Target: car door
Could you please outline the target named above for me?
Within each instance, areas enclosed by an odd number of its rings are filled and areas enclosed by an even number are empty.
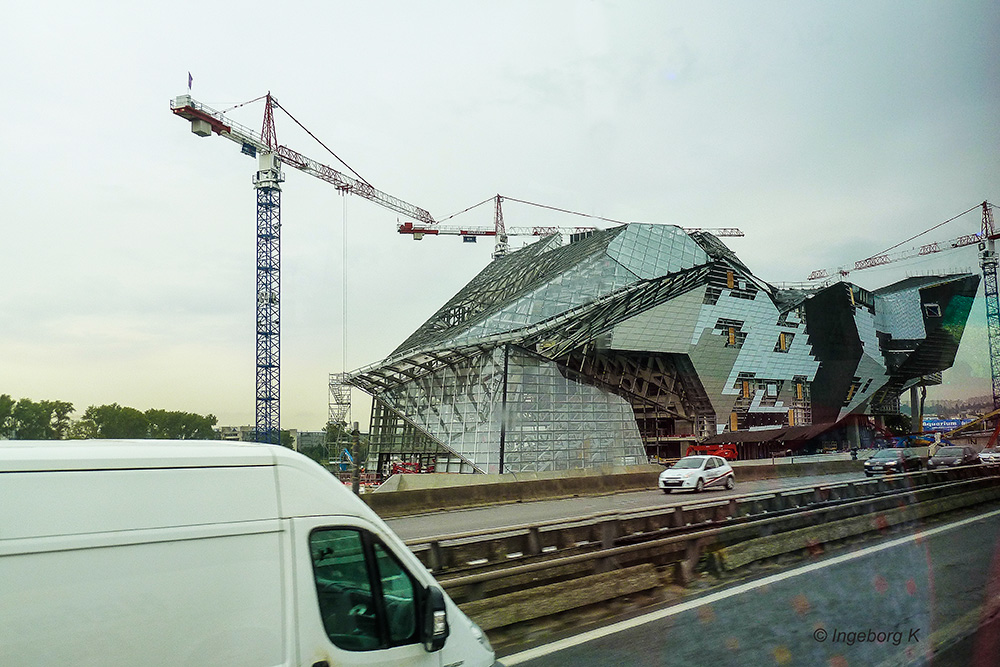
[[[717,475],[717,466],[716,457],[712,456],[707,457],[702,470],[701,475],[704,484],[706,485]]]
[[[294,519],[293,539],[295,543],[295,587],[298,601],[299,652],[301,664],[310,666],[359,665],[377,667],[405,664],[420,667],[441,667],[441,651],[428,652],[422,644],[419,624],[428,586],[406,555],[396,552],[394,544],[379,528],[354,517],[343,517],[341,521],[317,517]]]

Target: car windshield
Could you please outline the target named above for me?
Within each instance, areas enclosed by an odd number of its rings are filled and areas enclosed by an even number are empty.
[[[700,457],[688,457],[680,460],[672,466],[672,469],[694,469],[701,468],[704,459]]]
[[[937,452],[935,456],[962,456],[963,452],[961,448],[957,447],[944,447]]]
[[[871,458],[876,459],[894,459],[899,457],[901,453],[900,450],[892,449],[884,449],[876,452]]]

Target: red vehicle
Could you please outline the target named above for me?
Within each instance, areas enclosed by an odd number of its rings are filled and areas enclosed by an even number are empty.
[[[738,459],[737,449],[731,445],[693,445],[688,447],[686,455],[694,455],[698,454],[718,456],[730,461],[734,461]]]

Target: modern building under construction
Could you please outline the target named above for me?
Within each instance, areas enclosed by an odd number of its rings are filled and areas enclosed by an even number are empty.
[[[351,374],[348,382],[373,394],[370,465],[383,466],[392,459],[448,462],[449,469],[489,473],[561,470],[645,462],[648,455],[679,456],[685,443],[729,431],[838,423],[850,415],[897,414],[900,395],[914,386],[930,383],[953,363],[980,280],[974,273],[912,278],[870,292],[845,281],[812,290],[778,289],[756,277],[716,236],[667,225],[630,224],[602,231],[564,246],[556,235],[495,260],[384,360]]]

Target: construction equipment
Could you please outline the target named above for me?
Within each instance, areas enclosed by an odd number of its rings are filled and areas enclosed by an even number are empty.
[[[189,121],[194,134],[205,137],[214,133],[238,144],[243,154],[258,158],[259,167],[252,181],[257,192],[256,353],[256,439],[261,442],[280,443],[280,185],[285,179],[280,167],[285,164],[332,184],[342,194],[355,194],[428,225],[434,225],[434,218],[425,210],[378,190],[352,170],[354,178],[277,143],[274,119],[274,107],[278,107],[311,136],[315,137],[269,94],[246,103],[265,100],[264,118],[260,134],[227,118],[224,114],[196,101],[189,95],[182,95],[171,101],[170,108],[174,114]]]
[[[420,240],[426,235],[445,235],[462,236],[464,242],[475,242],[478,237],[495,237],[494,259],[504,256],[508,251],[508,236],[546,236],[557,233],[566,234],[573,238],[580,238],[596,232],[598,227],[588,226],[569,227],[553,226],[541,226],[505,228],[501,203],[504,199],[569,214],[598,219],[617,224],[627,224],[624,222],[576,212],[504,196],[498,195],[466,209],[462,213],[469,211],[491,200],[495,202],[494,227],[459,227],[436,224],[432,225],[425,225],[408,222],[398,225],[397,229],[400,234],[409,234],[416,240]],[[744,233],[736,228],[684,228],[684,232],[708,232],[720,237],[743,237]]]
[[[843,280],[852,272],[885,265],[894,262],[933,254],[972,245],[978,245],[984,288],[989,352],[991,365],[992,391],[994,409],[1000,409],[1000,296],[998,292],[997,272],[998,264],[995,242],[1000,237],[993,219],[993,205],[986,201],[917,235],[922,235],[981,207],[982,215],[981,231],[974,234],[966,234],[944,242],[937,242],[895,252],[885,251],[854,263],[853,268],[825,269],[814,271],[809,275],[808,280],[831,280],[838,277]]]
[[[987,422],[992,419],[997,418],[998,423],[1000,423],[1000,409],[996,409],[981,416],[950,431],[944,434],[945,437],[951,438],[968,431],[972,431],[981,424],[985,427]]]

